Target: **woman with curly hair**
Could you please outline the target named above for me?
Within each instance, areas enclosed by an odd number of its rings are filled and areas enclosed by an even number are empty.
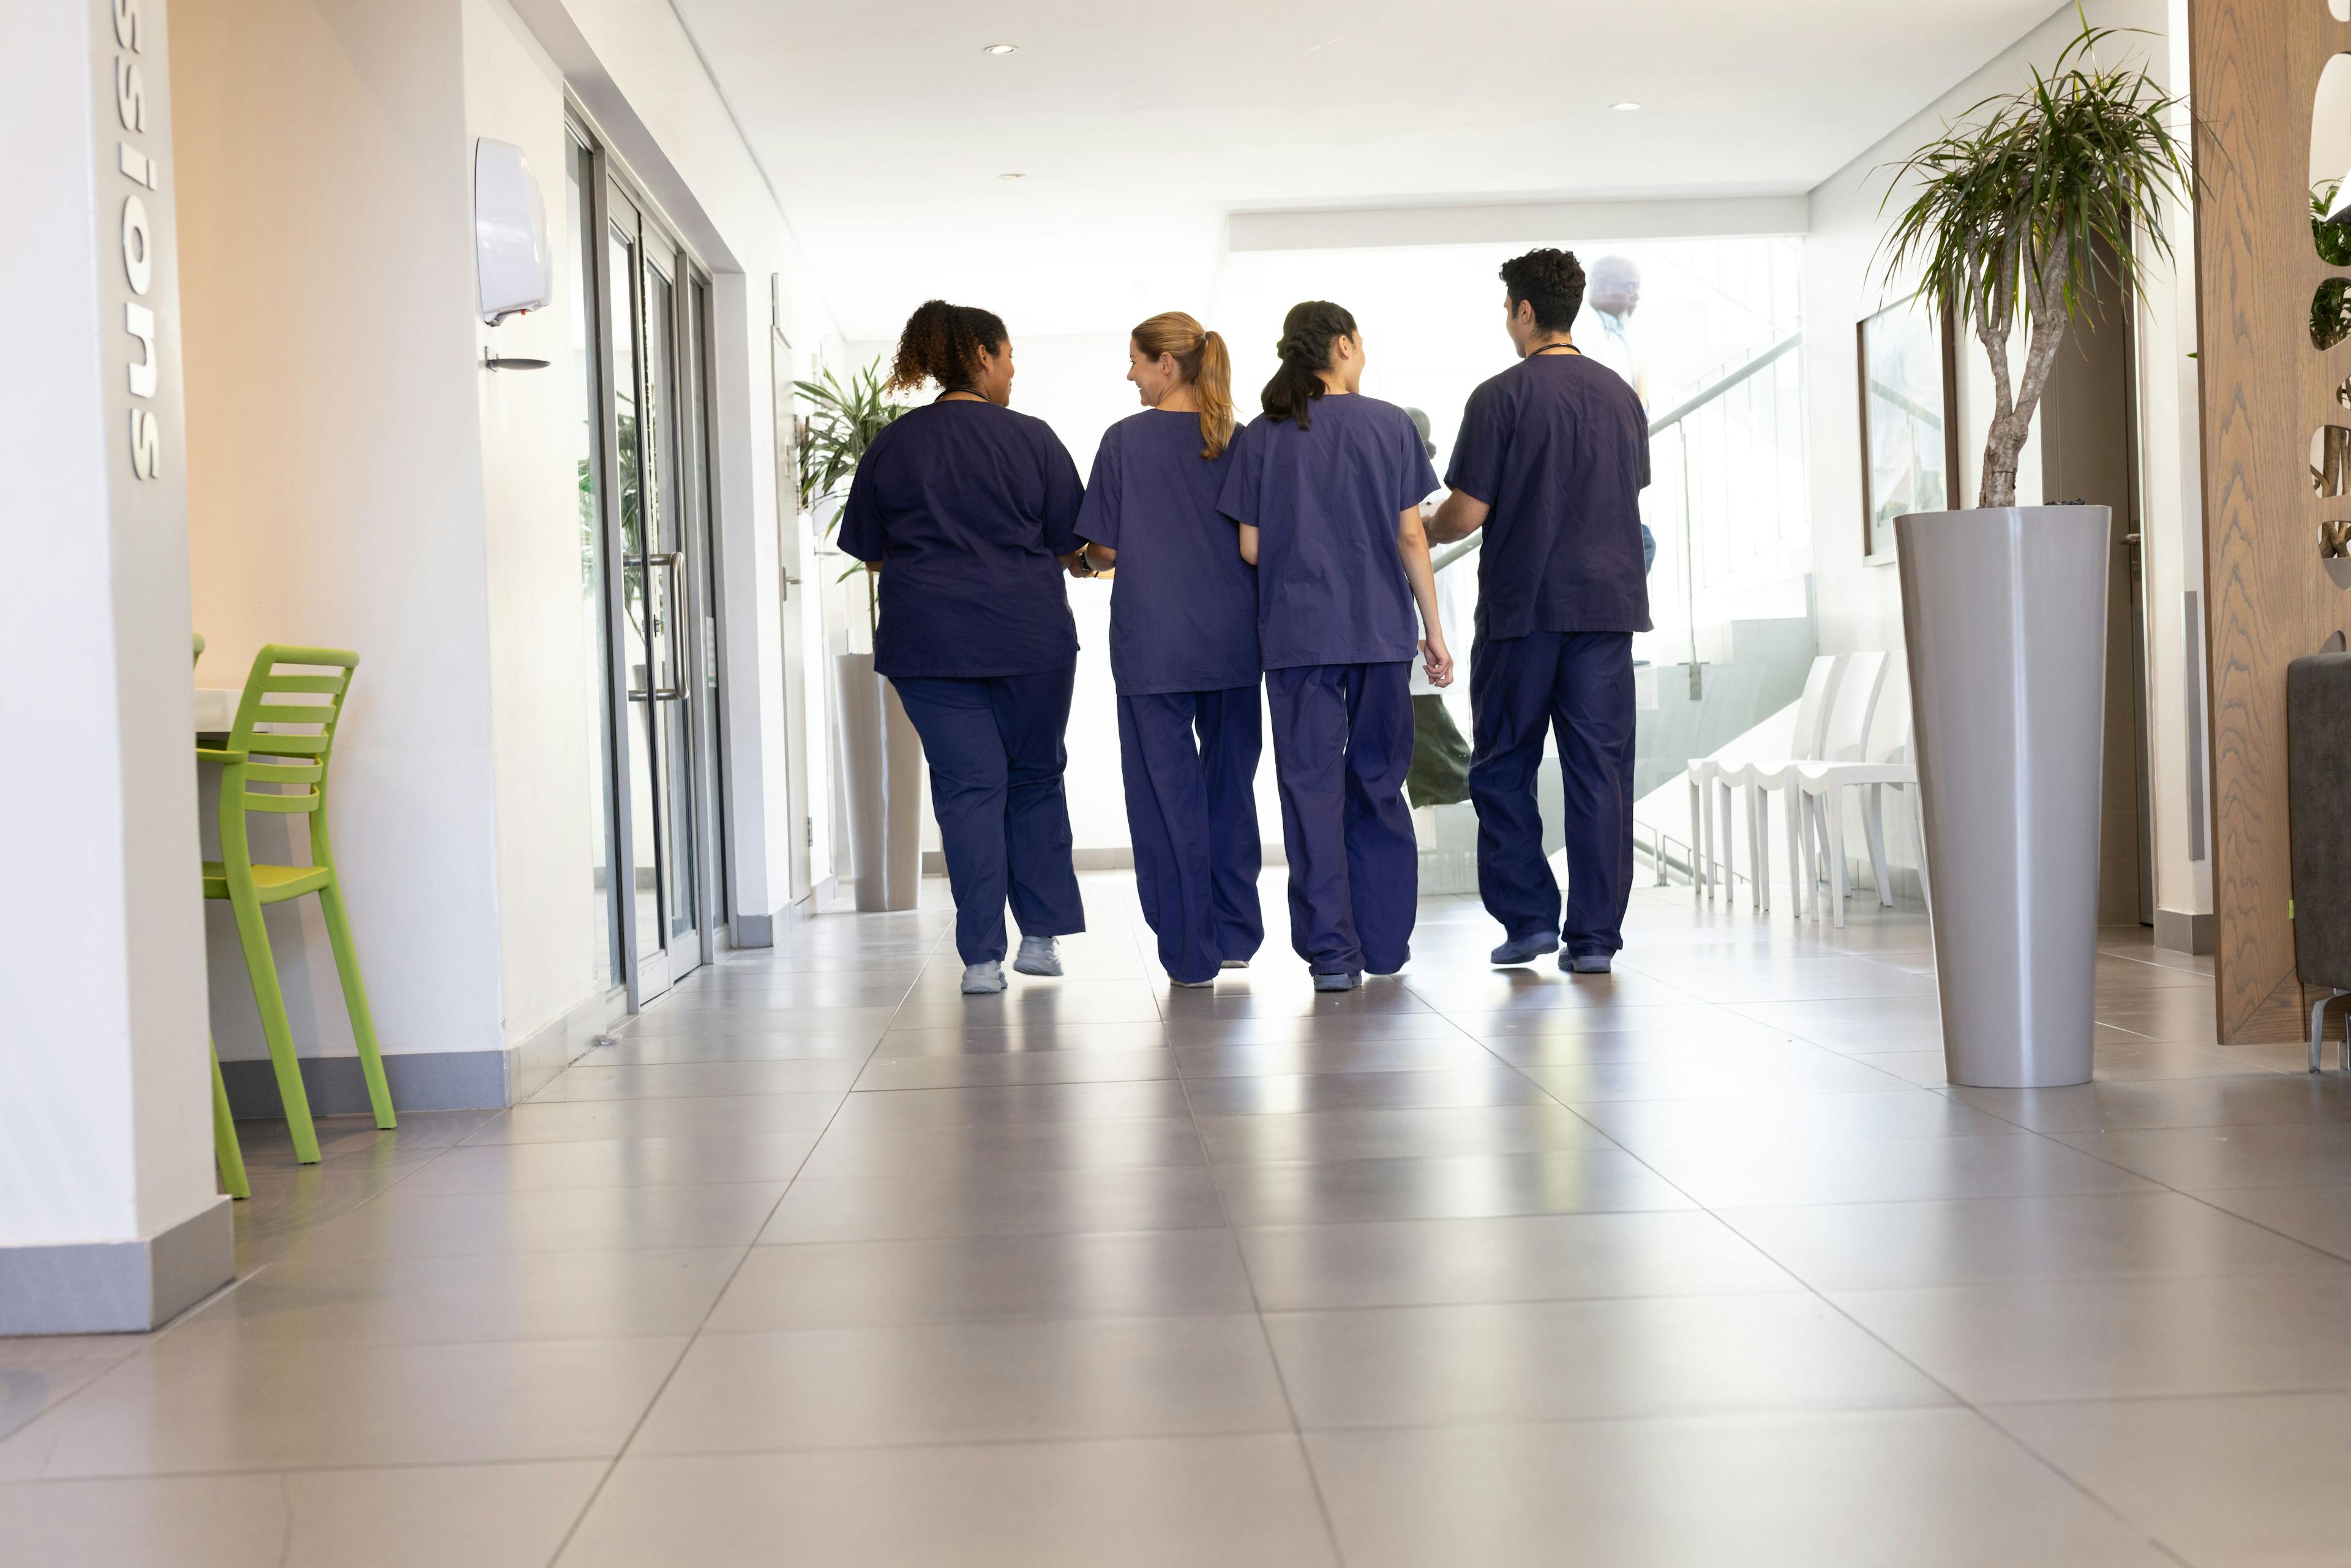
[[[1166,972],[1177,986],[1208,987],[1221,967],[1245,966],[1261,944],[1264,930],[1257,887],[1262,859],[1253,785],[1262,741],[1254,570],[1238,557],[1234,527],[1217,509],[1235,432],[1228,357],[1222,338],[1183,312],[1164,312],[1139,324],[1130,336],[1128,374],[1146,408],[1104,433],[1076,528],[1088,560],[1116,570],[1109,629],[1126,800],[1140,902]]]
[[[859,462],[838,534],[842,549],[880,571],[874,667],[891,681],[924,744],[957,919],[956,938],[966,994],[1003,991],[1007,898],[1023,936],[1014,968],[1035,976],[1062,973],[1056,937],[1085,929],[1064,788],[1064,744],[1079,645],[1061,573],[1081,570],[1073,528],[1083,491],[1071,455],[1045,422],[1009,411],[1013,353],[1003,321],[990,311],[932,299],[913,313],[898,343],[889,387],[907,391],[935,382],[940,395],[886,425]]]
[[[1258,615],[1283,819],[1293,945],[1309,964],[1317,990],[1353,990],[1365,971],[1391,975],[1405,964],[1417,908],[1417,846],[1403,791],[1414,745],[1409,667],[1417,646],[1435,686],[1450,684],[1451,674],[1419,504],[1439,486],[1417,431],[1404,408],[1360,394],[1364,343],[1351,313],[1331,302],[1305,301],[1289,311],[1278,349],[1281,366],[1261,392],[1262,414],[1247,427],[1219,503],[1238,524],[1240,554],[1258,568]]]

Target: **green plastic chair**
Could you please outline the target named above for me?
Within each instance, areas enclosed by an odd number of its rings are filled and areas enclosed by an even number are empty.
[[[230,902],[298,1161],[308,1165],[319,1159],[315,1131],[261,909],[315,892],[329,936],[376,1124],[384,1130],[397,1126],[333,861],[328,829],[328,773],[334,736],[358,654],[346,651],[271,644],[259,650],[244,690],[226,749],[198,749],[199,759],[223,767],[218,822],[223,860],[204,862],[204,895]],[[254,812],[309,815],[310,864],[296,866],[253,862],[246,817]],[[252,786],[291,786],[282,793]]]
[[[225,1190],[235,1200],[250,1197],[250,1188],[215,1048],[208,1033],[213,1099],[214,1133],[216,1159]],[[207,643],[199,632],[193,637],[194,660],[200,662]]]

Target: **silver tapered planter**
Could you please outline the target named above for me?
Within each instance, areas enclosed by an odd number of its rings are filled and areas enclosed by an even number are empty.
[[[919,893],[922,755],[921,742],[893,688],[874,672],[872,653],[836,654],[834,674],[850,832],[855,904],[860,913],[914,908]]]
[[[2086,1082],[2092,1075],[2110,513],[2103,506],[1978,509],[1900,516],[1896,525],[1945,1053],[1951,1083],[1984,1087],[2047,1087]]]

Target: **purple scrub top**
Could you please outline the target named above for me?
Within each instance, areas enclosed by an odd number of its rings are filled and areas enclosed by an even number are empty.
[[[1616,372],[1581,353],[1531,356],[1479,386],[1468,401],[1448,465],[1447,485],[1491,507],[1479,555],[1479,620],[1485,635],[1509,640],[1534,633],[1651,631],[1638,494],[1651,481],[1647,422],[1638,396]]]
[[[1074,524],[1083,494],[1078,473],[1064,445],[1043,421],[985,402],[956,400],[911,409],[878,434],[858,465],[837,536],[841,549],[858,559],[880,563],[876,672],[889,676],[986,678],[1041,673],[1074,664],[1079,647],[1058,558],[1076,549]]]
[[[1220,494],[1237,448],[1232,443],[1214,459],[1205,458],[1198,414],[1148,409],[1111,426],[1102,440],[1075,527],[1078,537],[1118,551],[1113,587],[1109,653],[1117,692],[1127,696],[1255,686],[1259,677],[1256,571],[1238,556],[1237,527],[1217,509]]]
[[[1408,661],[1416,653],[1419,625],[1397,546],[1399,517],[1440,486],[1416,430],[1403,408],[1360,394],[1332,394],[1312,401],[1310,430],[1261,415],[1245,427],[1219,501],[1224,515],[1259,529],[1258,616],[1262,662],[1266,669]]]

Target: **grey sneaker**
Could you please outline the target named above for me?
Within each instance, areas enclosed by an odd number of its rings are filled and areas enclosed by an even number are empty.
[[[1063,975],[1062,965],[1058,954],[1056,938],[1049,936],[1024,936],[1012,965],[1017,971],[1032,976],[1057,977]]]
[[[1560,967],[1564,970],[1580,975],[1606,975],[1612,972],[1612,956],[1605,953],[1589,953],[1578,955],[1562,955]]]
[[[1317,973],[1312,976],[1313,989],[1318,992],[1336,992],[1354,990],[1362,986],[1363,977],[1360,970],[1328,974]]]
[[[1245,969],[1249,967],[1250,960],[1244,958],[1227,958],[1221,961],[1220,967],[1224,969]]]
[[[1171,982],[1176,986],[1186,988],[1212,988],[1214,985],[1214,978],[1188,981],[1176,978],[1171,976]]]
[[[967,995],[991,994],[1005,991],[1008,984],[999,961],[991,960],[966,965],[960,990]]]

